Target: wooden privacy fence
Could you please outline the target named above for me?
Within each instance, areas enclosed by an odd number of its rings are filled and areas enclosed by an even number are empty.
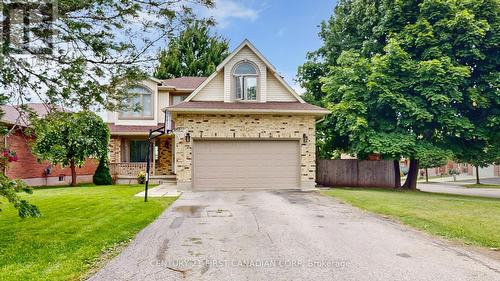
[[[342,159],[340,160],[317,160],[317,183],[323,186],[337,186],[360,187],[395,187],[394,160],[380,160],[374,161],[351,159]]]

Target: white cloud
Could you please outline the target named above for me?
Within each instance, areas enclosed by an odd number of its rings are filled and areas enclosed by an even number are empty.
[[[204,12],[205,16],[213,17],[217,22],[219,27],[224,28],[230,23],[231,19],[241,19],[253,21],[258,18],[258,12],[257,10],[247,6],[240,1],[230,0],[216,0],[215,8],[211,9],[206,9]]]

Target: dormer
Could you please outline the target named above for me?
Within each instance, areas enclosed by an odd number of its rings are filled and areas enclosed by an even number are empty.
[[[304,103],[300,96],[291,88],[277,72],[272,64],[246,39],[222,62],[217,66],[216,71],[203,82],[186,100],[187,102],[192,101],[213,101],[229,103],[242,103],[291,102]]]

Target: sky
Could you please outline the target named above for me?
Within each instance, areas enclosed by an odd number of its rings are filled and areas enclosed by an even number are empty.
[[[299,66],[305,62],[307,52],[317,50],[322,43],[318,36],[320,22],[328,19],[332,13],[336,2],[335,0],[231,0],[216,0],[216,9],[204,9],[200,11],[200,16],[213,16],[218,23],[214,31],[230,40],[230,49],[234,50],[244,39],[249,39],[274,66],[290,85],[300,93],[304,92],[294,80]]]

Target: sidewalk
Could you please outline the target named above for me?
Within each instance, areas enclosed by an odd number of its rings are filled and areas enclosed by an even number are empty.
[[[170,183],[166,184],[162,184],[158,186],[149,189],[148,192],[148,197],[176,197],[181,196],[182,192],[177,190],[177,185],[173,183]],[[134,195],[136,197],[144,197],[145,193],[146,192],[142,191]]]

